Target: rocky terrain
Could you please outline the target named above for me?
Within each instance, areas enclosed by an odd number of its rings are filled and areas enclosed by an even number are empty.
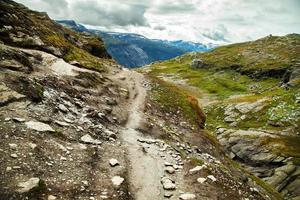
[[[276,133],[264,130],[240,130],[239,124],[245,111],[250,112],[260,112],[267,108],[263,104],[270,102],[268,98],[247,104],[227,103],[228,98],[218,99],[217,94],[204,93],[203,98],[190,94],[204,91],[183,81],[173,79],[172,73],[156,75],[158,69],[170,70],[161,64],[143,69],[144,74],[124,69],[111,59],[104,47],[102,40],[91,35],[74,32],[55,23],[44,13],[35,12],[10,0],[2,0],[0,4],[0,159],[0,200],[37,199],[53,200],[62,199],[99,200],[103,199],[128,200],[179,199],[183,200],[194,199],[208,200],[231,199],[250,200],[296,198],[298,186],[297,146],[290,145],[286,155],[276,156],[271,149],[262,150],[258,148],[277,145],[276,150],[281,150],[286,144],[282,142],[282,134],[288,125],[295,135],[284,134],[288,142],[297,142],[297,110],[288,103],[289,109],[295,114],[286,121],[272,119],[268,126],[279,128]],[[212,117],[216,113],[208,111],[209,107],[200,108],[199,104],[213,106],[215,101],[221,106],[212,110],[223,109],[228,115],[228,119]],[[255,136],[264,138],[254,153],[242,153],[251,151],[249,144],[256,144],[248,140],[247,133],[254,142]],[[249,172],[261,177],[275,187],[271,186]],[[209,131],[216,131],[219,141]],[[295,94],[292,87],[286,95]],[[241,162],[245,155],[247,155],[247,162]],[[233,161],[229,157],[240,162],[242,166]],[[220,120],[213,124],[210,119]],[[224,138],[232,138],[224,143]],[[272,175],[266,174],[273,169]],[[263,159],[267,165],[261,165]],[[238,142],[236,136],[241,137]]]
[[[216,138],[225,149],[227,156],[236,161],[237,167],[242,167],[255,176],[260,178],[271,187],[275,188],[286,199],[298,199],[300,195],[299,190],[300,186],[299,165],[300,151],[299,146],[300,142],[299,131],[300,117],[299,102],[299,57],[300,37],[296,34],[280,37],[271,36],[252,42],[230,45],[218,48],[209,53],[191,54],[179,57],[172,60],[144,67],[141,71],[151,78],[159,80],[172,87],[176,91],[198,99],[206,116],[205,128],[211,132],[211,136]],[[179,102],[182,107],[186,106]]]

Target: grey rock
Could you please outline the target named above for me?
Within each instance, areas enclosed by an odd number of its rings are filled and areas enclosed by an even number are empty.
[[[175,169],[171,166],[167,166],[165,169],[166,172],[170,174],[174,174],[175,173]]]
[[[119,176],[115,176],[111,179],[114,186],[119,186],[123,183],[125,179]]]
[[[49,195],[47,199],[50,200],[56,200],[57,198],[57,197],[53,195]]]
[[[171,192],[165,192],[164,195],[165,198],[171,198],[173,195],[173,193]]]
[[[296,166],[292,164],[288,164],[276,169],[273,176],[267,179],[267,182],[272,185],[279,191],[283,189],[288,183],[290,176],[296,169]]]
[[[63,56],[63,55],[60,50],[60,49],[57,48],[53,46],[47,46],[43,48],[47,49],[45,50],[49,50],[48,51],[56,56],[60,57]]]
[[[181,194],[179,197],[180,200],[191,200],[196,198],[196,195],[189,193],[183,193],[185,194]]]
[[[88,144],[100,145],[102,142],[98,140],[94,139],[88,134],[85,135],[80,138],[81,142]]]
[[[25,124],[27,127],[27,128],[41,132],[55,132],[55,131],[52,127],[47,124],[39,122],[33,121],[28,121],[30,122],[26,122]]]
[[[175,182],[169,178],[165,177],[164,176],[161,180],[161,182],[163,186],[164,189],[167,190],[175,190],[176,188]]]
[[[68,123],[56,120],[54,122],[58,125],[64,127],[64,126],[67,127],[71,125],[69,124]]]
[[[15,159],[18,158],[18,155],[14,153],[15,154],[11,154],[10,156]]]
[[[240,103],[235,106],[235,110],[236,109],[241,113],[246,114],[250,112],[253,113],[255,113],[261,110],[267,105],[266,102],[269,99],[264,98],[262,99],[261,99],[255,102],[251,103],[243,102],[245,103]]]
[[[20,182],[18,185],[18,187],[17,192],[22,193],[26,193],[30,191],[35,188],[38,188],[40,185],[40,179],[38,178],[30,178],[28,181],[24,182]]]
[[[18,118],[17,117],[13,118],[13,121],[18,122],[22,123],[20,122],[24,122],[27,121],[23,118]]]
[[[13,59],[12,60],[6,59],[4,60],[0,60],[0,66],[3,68],[5,68],[17,71],[22,69],[23,67],[24,69],[24,65],[21,63]]]
[[[0,106],[3,106],[8,104],[12,102],[21,100],[25,98],[25,96],[7,87],[5,84],[1,83],[0,84]]]
[[[263,152],[261,153],[255,154],[251,156],[251,160],[257,163],[269,163],[273,161],[273,160],[278,156],[272,153],[267,152]]]
[[[172,167],[174,165],[168,162],[165,162],[164,164],[166,167],[171,166]]]
[[[213,182],[216,182],[217,180],[213,175],[209,175],[208,177],[207,175],[207,179],[209,179]]]
[[[17,144],[12,143],[10,145],[9,143],[9,147],[13,150],[16,150],[18,146]]]
[[[109,162],[110,166],[114,167],[118,165],[119,165],[119,161],[115,159],[110,159]]]
[[[236,119],[231,116],[228,116],[224,118],[224,121],[227,123],[231,123],[236,121]]]
[[[117,139],[117,137],[116,133],[107,129],[105,129],[104,132],[108,137],[115,139]]]
[[[69,111],[67,107],[65,105],[61,104],[59,104],[58,108],[60,109],[58,110],[62,110],[61,111],[66,113],[67,112]]]
[[[201,177],[197,179],[197,182],[202,184],[208,179],[204,178],[201,178]]]
[[[195,173],[199,171],[201,171],[201,170],[206,168],[206,165],[201,165],[203,166],[197,166],[189,170],[190,173]]]

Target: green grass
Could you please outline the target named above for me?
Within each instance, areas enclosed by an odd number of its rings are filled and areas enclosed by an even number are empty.
[[[193,165],[198,166],[202,166],[204,163],[204,161],[199,159],[195,157],[190,157],[190,160]]]
[[[299,35],[290,35],[285,37],[268,37],[254,42],[230,45],[218,48],[212,52],[205,53],[194,55],[189,54],[170,60],[154,64],[144,69],[140,69],[139,71],[146,73],[155,80],[160,80],[154,89],[158,91],[159,96],[156,100],[163,106],[166,111],[179,107],[183,109],[185,116],[191,118],[193,111],[189,108],[186,102],[186,96],[193,95],[198,98],[203,100],[210,99],[213,103],[205,106],[204,111],[206,115],[206,128],[211,141],[217,141],[215,135],[208,132],[215,132],[216,127],[221,126],[227,128],[233,128],[224,122],[224,115],[225,107],[231,104],[246,103],[253,103],[261,99],[267,99],[265,107],[256,113],[247,114],[247,118],[239,122],[234,129],[239,129],[246,130],[250,128],[259,129],[271,130],[280,132],[288,128],[293,127],[295,132],[299,132],[300,118],[300,107],[296,100],[300,95],[300,90],[298,86],[290,88],[287,90],[279,86],[282,76],[280,69],[290,69],[299,54],[294,44],[299,44]],[[266,138],[261,145],[271,146],[278,155],[292,156],[295,163],[300,163],[300,136],[283,136],[278,138]],[[252,175],[245,171],[253,180],[271,194],[272,199],[283,199],[279,193],[271,186],[260,179]],[[191,68],[190,64],[196,57],[200,58],[209,64],[209,68],[195,69]],[[281,124],[281,126],[273,126],[269,124],[269,119],[273,122]],[[166,82],[159,79],[173,79]],[[274,76],[265,72],[275,72]],[[181,85],[183,79],[187,85]],[[239,69],[233,67],[235,64]],[[255,72],[256,76],[252,76]],[[239,166],[235,166],[239,168],[243,169]]]
[[[265,72],[271,70],[276,70],[285,69],[289,68],[294,65],[296,61],[299,56],[299,52],[300,34],[291,34],[286,36],[280,37],[275,36],[262,38],[256,41],[228,45],[217,48],[211,52],[203,53],[198,55],[198,57],[205,61],[208,65],[214,68],[223,69],[227,69],[233,66],[241,66],[240,70],[244,72],[248,72],[249,76],[253,72],[261,75]]]
[[[289,157],[294,157],[300,159],[300,136],[283,136],[279,138],[266,138],[262,143],[262,145],[267,145],[271,147],[273,151],[279,155]]]
[[[185,91],[180,89],[176,86],[174,85],[158,79],[153,79],[154,83],[154,85],[152,88],[151,92],[152,96],[152,100],[153,100],[159,104],[164,112],[176,114],[178,111],[184,115],[182,116],[189,120],[192,124],[197,125],[201,119],[199,119],[199,117],[191,105],[191,104],[188,100],[189,96],[187,92]]]
[[[188,84],[195,87],[200,89],[209,94],[216,95],[220,99],[225,99],[232,95],[242,94],[246,94],[252,92],[249,86],[257,84],[254,80],[245,75],[242,75],[237,72],[233,70],[225,70],[217,72],[215,70],[205,69],[194,69],[190,68],[190,63],[192,59],[189,55],[185,55],[187,56],[182,57],[182,62],[178,62],[174,59],[172,60],[156,64],[151,66],[151,70],[150,75],[157,77],[161,75],[173,75],[187,81]],[[259,81],[259,86],[258,90],[253,92],[259,92],[275,86],[277,82],[275,79],[270,78]]]

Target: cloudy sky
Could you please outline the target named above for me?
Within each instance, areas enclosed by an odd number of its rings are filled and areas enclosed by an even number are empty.
[[[129,32],[138,33],[150,38],[174,40],[181,39],[191,41],[201,42],[226,43],[237,42],[255,39],[271,34],[276,35],[284,35],[290,33],[300,33],[300,0],[16,0],[32,9],[40,11],[45,11],[54,19],[72,19],[80,23],[103,30],[123,32]]]

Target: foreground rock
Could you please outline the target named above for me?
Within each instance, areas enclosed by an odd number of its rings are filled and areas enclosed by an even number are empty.
[[[119,161],[115,159],[111,159],[110,158],[109,163],[111,167],[115,167],[115,166],[119,165]]]
[[[47,124],[40,122],[32,121],[28,121],[30,122],[25,122],[25,124],[27,127],[27,128],[38,131],[39,132],[55,132],[55,131],[52,127]]]
[[[88,134],[85,135],[80,138],[81,142],[88,144],[100,145],[102,142],[93,138]]]
[[[167,190],[175,190],[176,188],[175,182],[171,179],[166,177],[163,177],[161,180],[161,182],[163,186],[164,189]]]
[[[274,187],[278,191],[282,193],[286,196],[290,195],[295,196],[300,195],[300,191],[296,188],[300,187],[300,172],[299,174],[300,167],[292,163],[289,157],[286,157],[282,155],[278,155],[270,146],[262,145],[260,143],[268,138],[275,139],[279,138],[278,133],[269,131],[253,130],[238,130],[230,129],[218,128],[216,133],[220,142],[225,148],[229,157],[243,163],[250,172],[266,181],[266,182]]]
[[[30,178],[29,180],[24,182],[20,182],[18,185],[19,189],[17,189],[17,192],[22,193],[26,193],[34,189],[37,189],[40,185],[40,179],[38,178]]]
[[[181,194],[179,197],[180,200],[191,200],[196,198],[196,195],[189,193],[184,193],[186,194]]]
[[[14,91],[7,87],[5,84],[1,83],[0,84],[0,106],[7,105],[9,103],[16,101],[18,101],[25,98],[25,96],[16,92],[17,91]]]
[[[113,185],[118,187],[119,186],[123,183],[125,179],[119,176],[116,176],[111,179],[113,184]]]

